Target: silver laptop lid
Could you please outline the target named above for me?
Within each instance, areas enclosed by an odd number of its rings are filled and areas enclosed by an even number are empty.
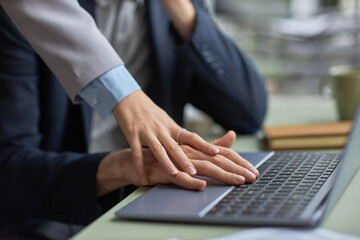
[[[340,168],[336,177],[336,180],[329,195],[327,208],[324,216],[326,216],[332,208],[342,194],[345,189],[358,170],[360,166],[360,101],[358,104],[357,111],[353,124],[352,130],[347,142],[343,159],[340,163]]]

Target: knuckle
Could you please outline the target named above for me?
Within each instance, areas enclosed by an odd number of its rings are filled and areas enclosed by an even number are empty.
[[[190,131],[189,136],[192,140],[194,140],[198,138],[198,134],[194,133],[195,132],[191,132]]]
[[[214,170],[214,166],[215,167],[213,163],[206,161],[200,161],[199,166],[200,168],[208,172]]]
[[[177,150],[178,150],[178,144],[174,144],[176,143],[170,145],[170,149],[174,151]]]
[[[154,126],[153,126],[156,130],[160,130],[163,129],[163,125],[162,122],[154,122]]]
[[[163,151],[163,149],[164,149],[162,145],[158,143],[159,144],[155,144],[153,147],[154,150],[157,151]]]
[[[140,150],[133,150],[133,156],[135,160],[137,160],[141,159],[142,155],[142,151]]]
[[[216,165],[218,166],[222,164],[223,162],[223,161],[220,157],[216,156],[214,156],[213,158],[212,156],[212,161],[211,162]]]
[[[236,152],[236,155],[233,154],[232,149],[227,148],[223,148],[222,151],[222,153],[225,157],[233,159],[237,158],[238,154]]]
[[[137,135],[139,131],[139,126],[134,124],[132,126],[131,124],[128,128],[128,132],[133,135]]]

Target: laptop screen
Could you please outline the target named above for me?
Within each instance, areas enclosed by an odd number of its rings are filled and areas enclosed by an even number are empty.
[[[337,201],[355,174],[358,170],[360,166],[360,103],[358,104],[357,113],[353,125],[352,129],[351,134],[347,142],[346,149],[343,159],[340,164],[341,164],[336,181],[330,193],[329,197],[329,201],[325,215],[329,212]]]

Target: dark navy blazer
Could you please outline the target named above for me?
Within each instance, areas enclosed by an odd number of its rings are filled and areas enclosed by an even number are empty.
[[[87,154],[90,122],[90,109],[85,105],[73,105],[54,76],[13,24],[4,11],[0,9],[0,194],[0,214],[16,215],[23,219],[30,217],[55,220],[72,223],[87,224],[102,213],[103,204],[114,204],[121,198],[120,193],[116,192],[102,199],[96,198],[96,173],[98,165],[105,153]],[[201,1],[193,1],[197,12],[196,26],[190,41],[182,43],[172,27],[164,10],[157,1],[146,1],[152,54],[152,82],[147,92],[150,97],[181,125],[184,104],[191,103],[211,116],[226,129],[232,129],[239,133],[252,133],[259,128],[264,118],[266,107],[266,95],[263,80],[249,59],[244,56],[230,39],[219,31],[209,16]],[[93,13],[94,8],[92,0],[84,0],[80,3],[88,10]]]

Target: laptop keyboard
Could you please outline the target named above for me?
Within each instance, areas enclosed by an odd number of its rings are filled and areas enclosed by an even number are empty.
[[[331,153],[327,154],[323,153],[283,152],[278,152],[261,165],[261,168],[265,170],[256,181],[250,184],[246,184],[236,187],[212,208],[205,216],[213,217],[222,216],[234,217],[239,216],[275,217],[284,218],[289,218],[300,215],[337,166],[341,159],[342,154]]]

